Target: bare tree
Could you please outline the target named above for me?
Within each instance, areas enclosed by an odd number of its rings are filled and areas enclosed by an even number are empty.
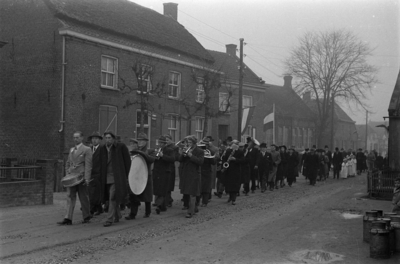
[[[140,109],[140,120],[139,132],[144,132],[144,122],[145,118],[150,114],[159,112],[160,114],[163,110],[159,108],[156,110],[154,98],[160,98],[165,97],[167,92],[165,88],[165,77],[159,82],[154,82],[154,72],[155,74],[154,66],[150,61],[144,60],[139,60],[131,66],[132,72],[136,81],[133,85],[127,84],[129,83],[124,77],[120,76],[120,79],[122,84],[119,88],[124,95],[135,93],[134,99],[127,99],[123,108],[127,108],[133,105],[138,105]]]
[[[353,33],[343,30],[337,30],[325,32],[308,32],[299,39],[299,45],[292,50],[290,55],[285,62],[287,73],[293,75],[299,81],[295,87],[296,92],[301,94],[309,90],[315,97],[317,118],[316,119],[316,133],[318,145],[322,143],[323,137],[327,130],[329,128],[331,133],[331,144],[333,144],[333,130],[329,126],[331,117],[333,116],[334,110],[335,100],[339,100],[348,104],[355,103],[356,107],[368,108],[366,103],[367,93],[371,91],[373,84],[376,83],[375,75],[378,69],[367,63],[367,58],[371,55],[372,50],[368,45],[357,38]]]

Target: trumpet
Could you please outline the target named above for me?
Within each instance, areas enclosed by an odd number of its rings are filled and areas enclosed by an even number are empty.
[[[161,152],[162,152],[162,148],[160,148],[157,150],[156,157],[159,157]]]
[[[194,148],[191,147],[185,147],[185,149],[184,147],[182,151],[184,152],[182,154],[186,156],[189,152],[190,151]]]
[[[212,156],[211,154],[211,151],[207,149],[205,149],[204,152],[204,158],[214,158],[215,156],[216,155]]]

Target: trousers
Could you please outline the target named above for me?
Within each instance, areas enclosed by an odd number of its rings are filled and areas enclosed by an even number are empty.
[[[68,187],[67,190],[67,212],[65,218],[71,220],[71,222],[73,218],[73,214],[76,203],[76,196],[78,192],[80,203],[81,203],[83,219],[85,219],[90,216],[90,204],[88,191],[87,186],[83,184],[85,183],[81,183],[77,185],[72,187]]]

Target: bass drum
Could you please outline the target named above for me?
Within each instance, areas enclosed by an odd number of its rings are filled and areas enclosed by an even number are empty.
[[[128,177],[129,183],[130,188],[133,194],[138,195],[140,195],[144,191],[147,184],[148,176],[148,170],[146,162],[144,158],[139,154],[138,154],[131,157],[132,159],[131,166]]]

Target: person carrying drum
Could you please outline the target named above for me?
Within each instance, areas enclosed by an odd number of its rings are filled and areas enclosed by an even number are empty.
[[[75,175],[79,178],[85,179],[80,182],[80,179],[76,179],[78,184],[67,188],[67,213],[64,218],[62,222],[57,222],[57,224],[62,225],[72,225],[73,214],[76,202],[76,194],[78,193],[82,209],[83,219],[82,223],[89,223],[90,219],[91,219],[90,210],[89,196],[87,187],[89,183],[91,178],[92,164],[92,150],[86,146],[82,144],[83,138],[83,133],[77,130],[73,135],[73,139],[75,143],[75,147],[71,148],[69,154],[68,159],[66,163],[66,177],[74,178],[69,176]]]
[[[137,138],[138,146],[138,150],[132,150],[131,154],[135,155],[138,154],[142,156],[146,162],[147,167],[148,171],[148,175],[145,186],[144,191],[140,194],[135,194],[131,191],[129,195],[130,204],[130,208],[131,212],[125,219],[130,220],[135,219],[138,212],[138,209],[142,202],[146,203],[145,204],[145,213],[144,218],[150,217],[151,211],[151,204],[153,196],[153,183],[151,169],[151,165],[155,160],[154,156],[148,155],[153,151],[149,151],[147,146],[149,139],[145,133],[139,133]]]
[[[174,149],[167,146],[167,140],[165,136],[159,136],[158,142],[160,147],[155,153],[155,158],[153,170],[153,190],[156,197],[155,203],[157,207],[155,212],[159,215],[161,211],[167,211],[167,196],[169,188],[169,182],[171,178],[171,168],[175,161]]]
[[[109,205],[107,217],[104,227],[108,227],[115,223],[117,223],[122,216],[121,214],[119,205],[124,202],[127,195],[127,180],[131,164],[131,160],[127,146],[125,144],[117,142],[115,134],[111,131],[108,131],[103,134],[106,144],[101,147],[100,156],[100,161],[101,167],[100,171],[102,187],[107,188],[109,200]],[[102,196],[103,201],[105,196]]]

